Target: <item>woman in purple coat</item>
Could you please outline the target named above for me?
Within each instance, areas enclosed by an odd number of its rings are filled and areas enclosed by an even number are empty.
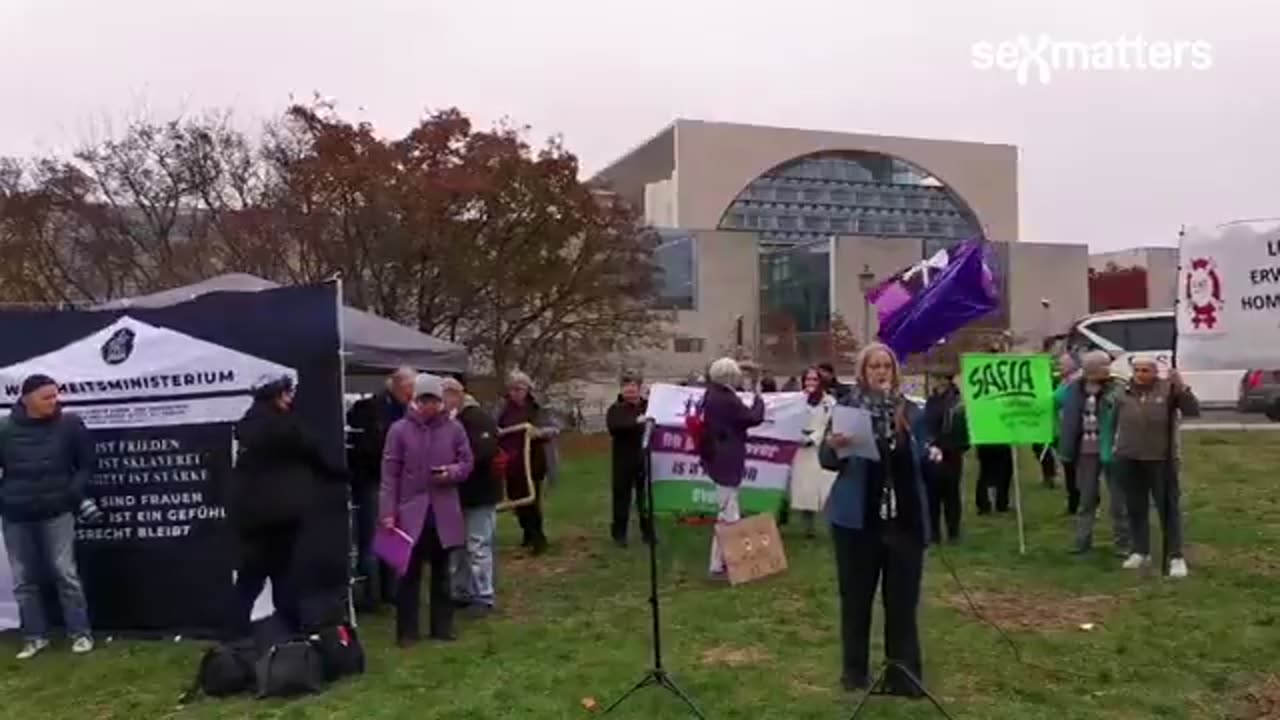
[[[749,407],[740,398],[734,388],[743,381],[743,370],[733,358],[722,358],[711,365],[708,374],[709,381],[702,404],[704,426],[699,446],[699,454],[706,474],[716,483],[718,503],[717,524],[730,524],[740,520],[738,495],[745,471],[747,438],[748,430],[764,423],[765,406],[758,392]],[[723,579],[725,572],[724,556],[717,539],[713,538],[710,566],[712,579]]]
[[[397,593],[397,643],[402,647],[412,646],[420,639],[421,576],[424,562],[430,563],[430,637],[442,641],[454,640],[453,609],[450,593],[449,550],[464,545],[464,523],[457,486],[468,478],[473,468],[473,457],[465,430],[445,413],[443,407],[443,381],[437,377],[422,373],[414,382],[414,400],[405,417],[394,423],[388,431],[382,464],[379,512],[383,527],[397,527],[414,539],[415,543],[407,571],[400,581]]]

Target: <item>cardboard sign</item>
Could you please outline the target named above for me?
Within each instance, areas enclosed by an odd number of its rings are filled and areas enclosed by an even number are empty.
[[[784,548],[774,517],[768,513],[749,517],[730,525],[718,525],[716,529],[717,536],[724,554],[728,577],[732,585],[742,584],[786,571],[788,566]]]
[[[961,387],[971,442],[975,445],[992,444],[1022,445],[1051,443],[1055,437],[1054,388],[1050,356],[1042,354],[988,354],[973,353],[962,355]]]

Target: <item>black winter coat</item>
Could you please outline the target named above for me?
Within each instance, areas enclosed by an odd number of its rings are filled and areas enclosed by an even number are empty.
[[[942,392],[933,394],[927,399],[924,414],[925,429],[933,444],[941,450],[948,453],[964,453],[969,447],[969,436],[960,392],[956,387],[952,387]]]
[[[467,434],[474,459],[474,467],[470,477],[459,486],[459,498],[464,509],[496,505],[502,498],[500,479],[493,477],[493,463],[498,450],[498,426],[493,417],[478,405],[468,404],[462,408],[457,417]]]
[[[382,457],[387,433],[391,425],[404,416],[405,410],[387,391],[362,399],[353,404],[346,416],[347,425],[359,431],[355,435],[349,455],[349,463],[355,484],[378,485],[380,481]]]
[[[293,413],[280,410],[270,402],[255,401],[235,429],[239,450],[227,499],[229,518],[234,526],[243,530],[298,521],[322,498],[335,495],[324,485],[331,481],[344,481],[347,473],[325,454]]]
[[[642,445],[645,426],[641,420],[647,412],[647,404],[643,401],[637,404],[627,403],[620,397],[608,410],[606,416],[607,428],[612,438],[612,470],[615,481],[643,476],[644,471],[644,451]]]
[[[74,414],[60,412],[50,419],[29,418],[22,403],[16,403],[8,419],[0,423],[0,510],[3,520],[20,522],[48,520],[75,510],[85,497],[96,462],[94,444],[82,420]]]

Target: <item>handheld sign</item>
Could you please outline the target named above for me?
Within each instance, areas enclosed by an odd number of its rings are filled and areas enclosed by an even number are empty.
[[[1021,445],[1052,442],[1054,434],[1054,392],[1050,356],[1038,354],[975,354],[962,354],[961,363],[962,374],[961,387],[971,442],[976,445],[989,444]]]

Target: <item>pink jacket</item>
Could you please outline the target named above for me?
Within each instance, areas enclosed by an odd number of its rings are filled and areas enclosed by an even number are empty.
[[[464,544],[464,524],[457,486],[468,478],[473,468],[473,457],[466,433],[459,423],[442,414],[427,422],[412,411],[388,430],[382,461],[379,512],[379,518],[394,517],[397,527],[417,540],[421,535],[428,510],[434,513],[438,537],[444,548],[458,547]],[[432,469],[446,466],[448,473],[443,476],[434,476]]]

